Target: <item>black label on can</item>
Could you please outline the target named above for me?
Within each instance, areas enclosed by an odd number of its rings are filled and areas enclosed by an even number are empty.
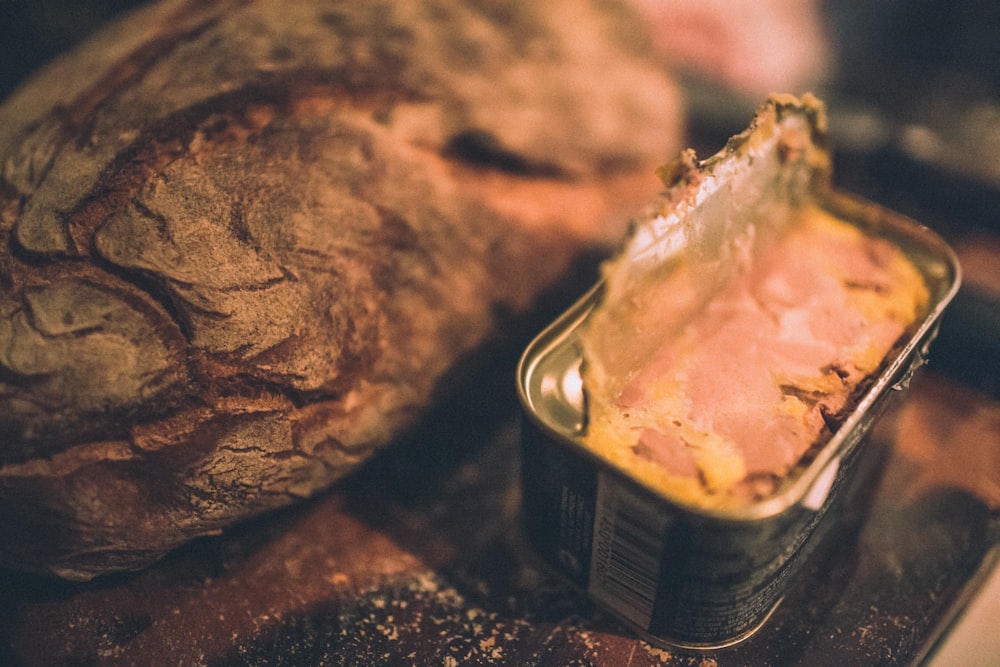
[[[666,528],[671,519],[660,501],[635,492],[634,488],[611,475],[603,473],[598,478],[594,535],[588,592],[593,598],[640,628],[649,629],[657,601]]]
[[[723,645],[748,634],[763,622],[782,595],[788,579],[808,551],[803,545],[829,507],[828,484],[815,508],[794,507],[773,520],[728,523],[712,521],[676,510],[672,504],[642,488],[637,482],[609,470],[529,423],[524,431],[524,522],[533,546],[547,562],[589,594],[597,602],[637,628],[663,641],[691,645]],[[830,476],[841,478],[835,462]]]
[[[534,428],[526,425],[524,444],[524,488],[525,526],[534,547],[549,563],[556,565],[561,572],[582,588],[586,588],[591,565],[597,481],[597,472],[593,465],[579,456],[553,443]]]

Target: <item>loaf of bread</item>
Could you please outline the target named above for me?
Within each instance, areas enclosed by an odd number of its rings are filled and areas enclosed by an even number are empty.
[[[678,89],[646,54],[641,23],[602,2],[465,3],[442,0],[351,3],[163,0],[121,19],[35,75],[0,107],[0,565],[78,579],[145,566],[185,541],[309,496],[328,486],[417,422],[465,359],[495,340],[585,253],[619,238],[629,214],[658,190],[654,167],[677,150],[681,137]]]

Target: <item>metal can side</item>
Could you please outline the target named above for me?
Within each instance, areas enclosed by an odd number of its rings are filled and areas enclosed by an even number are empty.
[[[601,286],[597,285],[533,341],[524,352],[518,368],[518,387],[525,414],[522,438],[523,525],[529,542],[545,563],[650,642],[666,646],[716,648],[740,642],[760,628],[780,602],[790,581],[829,534],[860,512],[858,501],[871,487],[886,453],[864,435],[924,362],[944,309],[958,288],[960,270],[952,252],[933,232],[899,215],[841,193],[828,193],[823,204],[872,233],[891,238],[907,251],[929,285],[932,303],[926,316],[885,362],[882,369],[858,398],[857,405],[834,436],[820,447],[786,487],[773,497],[737,510],[709,510],[680,504],[644,486],[582,445],[576,438],[586,423],[585,399],[580,374],[582,351],[574,333],[600,298]]]

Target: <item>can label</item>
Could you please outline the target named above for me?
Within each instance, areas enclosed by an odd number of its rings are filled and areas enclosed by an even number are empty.
[[[593,598],[641,628],[648,629],[651,623],[656,602],[666,530],[671,518],[663,509],[662,504],[637,493],[611,475],[601,472],[598,477],[595,518],[588,592]]]
[[[809,539],[829,507],[845,465],[831,465],[832,480],[823,480],[822,498],[815,498],[820,510],[793,507],[774,520],[717,524],[682,512],[641,486],[526,423],[523,437],[524,520],[529,540],[546,561],[606,609],[653,639],[686,646],[723,646],[752,633],[763,622],[780,599],[788,579],[815,545]]]

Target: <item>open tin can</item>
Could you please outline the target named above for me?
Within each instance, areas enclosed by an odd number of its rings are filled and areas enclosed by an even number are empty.
[[[773,217],[771,207],[762,215],[756,200],[777,198],[797,208],[806,198],[809,204],[902,251],[926,287],[927,302],[880,362],[856,387],[837,416],[770,491],[734,502],[705,503],[656,484],[587,441],[592,400],[586,383],[587,347],[582,333],[609,294],[608,280],[602,280],[526,348],[516,375],[525,417],[523,428],[523,519],[527,539],[545,562],[647,640],[657,645],[714,648],[740,642],[761,626],[781,600],[789,582],[823,538],[857,508],[852,506],[874,482],[883,453],[863,436],[926,359],[944,309],[958,289],[960,270],[953,252],[936,234],[911,220],[830,188],[828,155],[824,145],[824,110],[815,98],[774,97],[764,105],[748,131],[733,138],[723,152],[698,164],[689,156],[663,172],[668,194],[653,213],[636,223],[626,248],[616,261],[656,264],[674,260],[698,243],[701,268],[716,274],[729,262],[717,239],[746,233],[742,209],[758,220]],[[716,244],[706,252],[705,238]]]

